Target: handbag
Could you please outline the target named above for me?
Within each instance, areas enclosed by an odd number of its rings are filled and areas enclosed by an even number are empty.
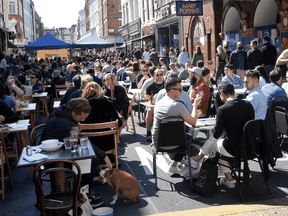
[[[213,158],[208,158],[204,160],[201,167],[198,178],[196,183],[192,185],[192,190],[206,197],[208,197],[212,196],[216,182],[218,174],[217,164]]]

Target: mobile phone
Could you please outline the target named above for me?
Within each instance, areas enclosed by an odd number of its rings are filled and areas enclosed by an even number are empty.
[[[204,94],[204,92],[202,91],[196,94],[199,95],[201,98]]]

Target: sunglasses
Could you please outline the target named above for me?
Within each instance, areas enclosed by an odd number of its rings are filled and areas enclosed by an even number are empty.
[[[163,74],[156,74],[154,75],[158,77],[159,76],[163,76]]]
[[[172,88],[170,89],[177,90],[180,92],[182,91],[182,88]]]
[[[37,77],[31,77],[31,79],[35,79]]]
[[[148,70],[142,70],[142,72],[148,72]]]

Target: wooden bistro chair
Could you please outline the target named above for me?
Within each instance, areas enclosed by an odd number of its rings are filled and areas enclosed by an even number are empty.
[[[126,128],[127,133],[129,129],[131,129],[133,132],[135,136],[136,134],[136,129],[134,121],[133,112],[133,111],[132,107],[136,97],[136,94],[134,94],[131,99],[128,109],[128,111],[127,120],[124,120],[124,121]],[[133,128],[129,128],[127,122],[130,117],[131,119],[132,123],[132,127]]]
[[[80,184],[82,176],[80,167],[76,162],[62,159],[56,160],[50,160],[40,163],[34,168],[33,173],[33,179],[35,186],[36,190],[37,202],[40,205],[41,215],[44,216],[57,213],[63,215],[67,215],[68,211],[72,209],[73,211],[73,216],[82,215],[81,205],[86,201],[80,193]],[[50,175],[51,179],[50,183],[52,191],[43,190],[42,185],[42,181],[41,177],[44,175]],[[67,188],[60,185],[64,183],[73,186]],[[43,170],[39,169],[41,166],[50,167]],[[64,178],[69,174],[69,180]],[[55,202],[54,200],[58,200],[60,202]]]
[[[88,124],[84,124],[78,123],[79,133],[80,133],[85,136],[90,137],[105,136],[114,134],[114,141],[115,145],[114,149],[107,151],[104,152],[107,154],[113,154],[115,157],[115,163],[112,163],[112,166],[118,169],[118,132],[119,134],[118,125],[118,120],[115,120],[117,121],[102,123]],[[106,168],[106,164],[100,164],[99,166],[101,169]],[[103,129],[107,129],[105,130],[103,132]],[[93,180],[97,180],[97,176],[96,179]]]
[[[67,90],[67,85],[55,85],[55,91],[56,99],[57,101],[61,99],[60,94],[59,96],[59,91],[62,91]]]
[[[30,142],[32,146],[38,145],[37,144],[37,142],[40,137],[42,133],[42,132],[43,131],[39,132],[40,129],[44,130],[43,129],[45,125],[46,124],[41,124],[39,125],[38,125],[31,130],[30,137]]]
[[[2,194],[2,200],[5,200],[5,179],[9,178],[11,187],[12,190],[14,187],[11,172],[10,167],[8,163],[9,163],[6,156],[5,158],[5,155],[4,148],[5,147],[1,146],[1,141],[0,144],[0,165],[1,173],[0,177],[1,183],[1,187],[0,194]],[[8,177],[5,177],[4,174],[4,163],[6,166],[6,168],[8,172]]]

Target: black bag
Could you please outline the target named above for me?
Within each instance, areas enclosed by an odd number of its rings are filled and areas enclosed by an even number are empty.
[[[204,160],[201,167],[198,178],[197,177],[197,182],[193,184],[192,189],[194,191],[206,197],[210,197],[213,193],[214,188],[216,183],[218,172],[217,165],[214,159],[208,158]]]

